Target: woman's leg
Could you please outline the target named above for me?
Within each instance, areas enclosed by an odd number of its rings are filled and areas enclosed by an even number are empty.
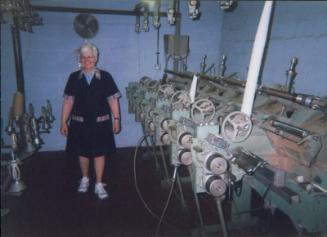
[[[94,162],[95,171],[96,177],[96,183],[100,183],[102,182],[103,172],[104,174],[105,160],[105,156],[97,156],[99,157],[95,157]]]
[[[88,189],[89,185],[88,170],[89,172],[89,158],[81,156],[79,156],[79,162],[82,175],[83,176],[80,182],[80,184],[77,191],[81,193],[86,193]]]
[[[108,193],[107,192],[104,188],[105,184],[102,183],[102,177],[104,172],[105,162],[105,156],[97,156],[99,157],[95,157],[94,162],[95,171],[96,175],[95,194],[97,194],[98,198],[101,199],[105,199],[108,197]]]
[[[88,177],[89,165],[89,158],[83,156],[79,156],[79,163],[81,171],[83,177]]]

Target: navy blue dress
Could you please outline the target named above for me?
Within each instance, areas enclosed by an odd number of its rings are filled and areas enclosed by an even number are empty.
[[[66,147],[66,151],[75,155],[84,156],[90,158],[110,154],[116,150],[113,132],[111,112],[108,101],[113,98],[118,98],[120,95],[119,91],[111,75],[107,72],[102,70],[97,69],[89,85],[82,71],[77,71],[72,73],[69,78],[64,91],[65,99],[70,99],[74,100],[73,108],[72,108],[68,130],[68,134]]]

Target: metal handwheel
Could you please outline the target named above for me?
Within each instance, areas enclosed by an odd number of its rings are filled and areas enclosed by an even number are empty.
[[[187,91],[181,90],[176,92],[172,95],[171,100],[172,108],[174,109],[178,109],[178,108],[182,109],[183,108],[189,108],[190,104],[191,104],[191,100],[189,95]]]
[[[224,138],[231,142],[237,143],[246,140],[249,136],[252,130],[252,122],[249,116],[239,111],[235,111],[235,112],[230,113],[224,120],[222,124],[222,133]]]
[[[164,85],[160,85],[157,92],[158,93],[158,97],[161,98],[166,98],[166,99],[170,98],[174,95],[175,91],[172,85],[168,84],[162,84]]]
[[[199,99],[193,103],[191,110],[191,117],[195,123],[206,123],[210,122],[213,118],[215,114],[215,108],[214,103],[207,99]]]

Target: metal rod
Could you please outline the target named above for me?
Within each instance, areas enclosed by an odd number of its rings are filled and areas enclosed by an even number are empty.
[[[165,72],[166,73],[189,79],[193,79],[193,75],[196,74],[200,76],[201,80],[205,80],[220,84],[225,84],[223,83],[239,86],[244,87],[246,82],[247,81],[234,79],[232,78],[237,74],[235,73],[234,73],[228,76],[222,78],[220,77],[214,76],[210,76],[201,74],[194,72],[175,72],[171,70],[166,69]]]
[[[305,94],[289,93],[285,91],[267,87],[261,86],[256,89],[257,92],[262,92],[269,95],[285,99],[314,109],[319,109],[326,110],[327,106],[327,100],[316,96],[307,95]],[[235,73],[223,78],[204,75],[201,74],[199,75],[201,80],[206,80],[211,81],[215,83],[225,85],[227,84],[241,87],[245,87],[246,81],[242,80],[233,79],[236,73]],[[166,73],[178,76],[184,78],[189,79],[193,78],[194,73],[190,72],[176,72],[169,70],[165,70],[165,74]]]
[[[160,152],[162,159],[164,170],[165,174],[167,179],[169,179],[169,175],[168,172],[166,161],[164,153],[163,148],[162,146],[159,146],[160,150]]]
[[[161,168],[160,167],[158,159],[156,152],[157,152],[156,149],[156,147],[152,136],[150,136],[150,140],[153,154],[155,158],[155,164],[157,169]]]
[[[222,200],[220,198],[216,198],[216,200],[218,211],[219,216],[220,220],[221,228],[222,226],[223,235],[224,237],[228,237],[226,225],[224,216],[221,203]]]
[[[120,15],[131,16],[135,16],[142,15],[143,13],[139,11],[135,10],[121,10],[105,9],[85,8],[70,7],[52,6],[48,6],[32,5],[32,9],[35,11],[41,11],[56,12],[77,13],[82,13],[99,14]],[[167,17],[167,13],[165,12],[161,12],[159,13],[160,17]],[[151,16],[155,15],[151,12],[149,12],[149,15]]]
[[[202,230],[204,230],[204,224],[202,215],[200,206],[198,197],[194,189],[194,183],[193,174],[191,166],[189,166],[188,169],[188,171],[192,181],[192,187],[195,200],[197,212],[199,218],[200,224],[201,231]]]
[[[160,53],[159,49],[160,45],[160,27],[158,27],[157,30],[157,35],[156,50],[156,60],[155,69],[158,70],[159,70],[161,66],[160,67],[159,59]]]
[[[286,89],[288,93],[292,93],[294,89],[294,80],[297,74],[295,70],[296,64],[297,66],[298,59],[295,57],[293,57],[291,61],[291,65],[289,69],[289,70],[286,71],[287,78],[286,85]]]
[[[19,29],[16,27],[15,27],[17,24],[13,24],[16,25],[11,27],[12,38],[13,42],[14,58],[15,61],[16,75],[17,91],[23,93],[23,95],[25,94],[24,83],[23,71],[22,56],[21,50],[20,35]],[[23,108],[25,108],[25,102],[23,102],[24,104]]]
[[[179,174],[177,172],[177,183],[180,195],[180,199],[182,207],[185,208],[186,208],[186,204],[180,180]],[[169,180],[169,175],[167,167],[166,160],[164,153],[163,146],[159,146],[163,164],[165,173],[166,175],[167,180]]]
[[[181,203],[183,209],[185,209],[187,207],[184,196],[182,187],[179,174],[177,172],[177,183],[180,195]]]

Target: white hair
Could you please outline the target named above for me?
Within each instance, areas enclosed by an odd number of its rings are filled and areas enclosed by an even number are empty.
[[[79,50],[79,54],[80,56],[84,53],[88,51],[89,52],[91,52],[94,57],[95,55],[96,60],[98,60],[98,54],[99,54],[98,50],[96,46],[90,43],[85,43],[85,44],[81,46]]]

